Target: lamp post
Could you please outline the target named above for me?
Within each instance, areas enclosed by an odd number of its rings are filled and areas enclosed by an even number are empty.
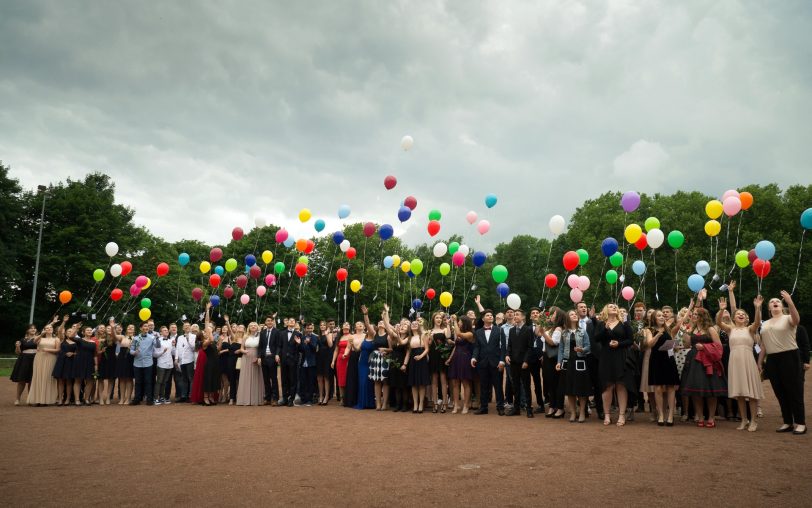
[[[43,185],[39,185],[38,190],[42,195],[42,206],[40,222],[39,233],[37,248],[33,285],[31,304],[30,310],[29,323],[33,323],[38,279],[38,272],[40,256],[44,221],[45,205],[46,194],[47,188]]]

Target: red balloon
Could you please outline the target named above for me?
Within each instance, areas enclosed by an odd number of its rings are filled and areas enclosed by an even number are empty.
[[[163,262],[157,265],[156,272],[159,277],[162,277],[168,274],[169,270],[169,266],[167,263]]]
[[[396,186],[397,182],[397,178],[391,175],[389,175],[385,177],[384,181],[385,189],[390,190]]]
[[[202,289],[198,288],[194,288],[192,291],[192,296],[195,301],[199,301],[202,297],[203,293]]]
[[[427,229],[430,236],[432,237],[438,234],[441,228],[439,221],[433,220],[428,223]]]
[[[751,249],[748,253],[748,259],[751,264],[757,259],[757,256],[754,249]]]
[[[113,289],[110,296],[113,301],[119,301],[123,296],[123,292],[120,288],[117,288]]]
[[[569,251],[564,254],[563,259],[563,265],[566,271],[570,271],[574,269],[579,265],[580,259],[578,255],[575,251]]]
[[[356,257],[357,253],[356,249],[353,247],[349,247],[347,251],[346,250],[346,255],[348,259],[353,259]]]
[[[635,245],[639,250],[643,250],[648,246],[646,234],[642,233],[640,238],[636,243],[635,241]]]
[[[372,222],[368,222],[364,224],[363,228],[363,232],[364,236],[368,238],[374,235],[376,230],[375,226]]]
[[[243,238],[244,234],[244,233],[243,229],[239,227],[235,227],[232,231],[232,236],[233,240],[238,241]]]
[[[216,247],[211,249],[210,254],[210,262],[215,263],[222,258],[223,254],[222,249],[218,248],[220,247]]]
[[[545,277],[545,285],[549,288],[553,288],[557,285],[558,281],[557,276],[554,274],[547,274]]]
[[[417,205],[417,201],[415,197],[411,196],[407,196],[404,201],[404,206],[408,207],[410,210],[414,211]]]
[[[425,294],[426,296],[429,300],[433,300],[434,299],[436,295],[436,291],[432,288],[428,288]]]
[[[249,275],[254,279],[258,279],[261,275],[262,272],[259,266],[255,264],[249,270]]]
[[[210,276],[209,280],[209,284],[214,288],[218,287],[220,285],[221,281],[221,277],[217,274],[215,273]]]
[[[122,277],[127,275],[131,272],[133,267],[132,266],[131,262],[127,261],[124,261],[120,263],[121,269],[122,269],[121,274]]]
[[[228,299],[232,298],[234,295],[234,291],[232,287],[231,286],[227,286],[224,290],[224,297]]]
[[[247,286],[248,280],[248,278],[244,275],[239,275],[236,279],[236,283],[238,287],[243,289]]]
[[[770,273],[771,265],[769,261],[757,259],[752,263],[753,270],[758,278],[763,279]]]
[[[304,252],[305,254],[309,254],[312,253],[315,247],[315,244],[313,240],[307,240]]]
[[[302,263],[297,263],[295,267],[295,272],[300,278],[304,277],[307,273],[308,268],[306,264]]]
[[[339,268],[336,273],[336,277],[338,281],[344,281],[348,278],[348,274],[347,270],[343,268]]]

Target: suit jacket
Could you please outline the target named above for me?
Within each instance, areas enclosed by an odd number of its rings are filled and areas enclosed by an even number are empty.
[[[288,339],[288,329],[282,329],[277,332],[281,346],[281,362],[286,365],[298,365],[299,361],[299,354],[302,349],[301,341],[298,345],[294,339],[297,337],[301,340],[302,334],[294,330]]]
[[[590,339],[591,349],[591,355],[596,358],[599,357],[602,350],[602,344],[595,340],[596,334],[596,325],[597,319],[594,317],[587,317],[586,326],[586,333]]]
[[[485,328],[477,328],[474,333],[475,340],[472,359],[477,360],[477,366],[491,367],[496,368],[500,362],[504,362],[506,349],[506,340],[501,328],[499,326],[493,325],[491,329],[490,340],[486,339]]]
[[[507,343],[507,355],[511,360],[511,365],[517,362],[520,364],[524,362],[531,362],[531,350],[533,346],[533,341],[534,335],[532,330],[532,326],[525,324],[521,328],[515,327],[511,328]]]
[[[532,335],[532,346],[529,351],[530,363],[540,363],[544,354],[544,338],[536,335],[532,325],[529,325],[531,329]]]
[[[300,346],[303,354],[303,366],[305,360],[308,367],[316,367],[318,346],[319,346],[319,337],[315,333],[310,335],[304,335]],[[306,345],[305,340],[306,338],[310,338],[310,343]]]
[[[260,331],[260,338],[257,350],[258,357],[264,360],[266,356],[266,351],[270,342],[270,349],[272,357],[281,354],[280,353],[280,347],[278,330],[274,327],[269,329],[264,329]]]

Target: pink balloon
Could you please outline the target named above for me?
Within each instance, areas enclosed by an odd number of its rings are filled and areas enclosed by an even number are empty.
[[[582,291],[587,291],[589,288],[591,284],[590,280],[588,276],[581,276],[579,277],[578,288]]]
[[[739,192],[735,190],[731,189],[732,190],[727,190],[723,195],[721,201],[724,202],[727,198],[732,196],[738,198],[739,196]]]
[[[631,301],[634,297],[634,289],[628,286],[626,286],[622,288],[621,293],[622,297],[627,301]]]
[[[579,276],[576,274],[570,274],[567,279],[567,283],[570,288],[574,289],[578,288],[579,282]]]
[[[141,275],[136,278],[135,283],[135,284],[139,289],[145,287],[148,282],[147,277],[143,275]]]
[[[243,294],[242,296],[241,294],[240,300],[241,304],[245,305],[249,303],[250,299],[250,298],[247,294]]]
[[[583,298],[583,293],[580,289],[576,288],[572,288],[570,292],[570,297],[573,303],[579,303]]]
[[[261,285],[256,288],[256,292],[257,296],[262,297],[265,295],[267,290],[265,286],[264,286]]]
[[[275,237],[275,239],[277,243],[282,243],[286,241],[289,235],[287,231],[284,229],[280,229],[276,232]]]
[[[723,211],[728,217],[732,217],[741,211],[742,205],[740,198],[737,196],[728,196],[723,202]]]
[[[469,224],[474,224],[478,218],[477,213],[473,211],[469,211],[466,215],[466,220],[467,220]]]
[[[274,286],[276,282],[276,278],[274,274],[267,274],[265,278],[265,284],[268,286]]]
[[[478,232],[482,235],[486,234],[489,230],[490,229],[490,225],[489,221],[483,219],[478,223],[477,228]]]
[[[131,285],[131,286],[129,290],[131,295],[133,296],[137,296],[141,292],[141,288],[139,287],[135,284]]]
[[[459,251],[458,251],[453,254],[452,258],[452,262],[454,266],[459,267],[463,266],[463,265],[465,261],[465,257],[463,253]]]

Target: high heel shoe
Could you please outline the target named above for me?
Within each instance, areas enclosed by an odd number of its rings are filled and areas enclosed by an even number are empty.
[[[438,405],[436,401],[433,405],[433,409],[432,411],[435,415],[438,411]]]
[[[745,417],[743,420],[742,418],[741,424],[735,429],[740,431],[745,429],[748,425],[749,422],[748,421]]]
[[[618,417],[618,420],[616,424],[619,427],[625,426],[626,422],[626,420],[625,415],[622,415]]]
[[[607,414],[606,412],[605,417],[603,423],[604,426],[608,426],[611,425],[611,417],[608,412]]]
[[[444,402],[443,401],[440,411],[443,414],[447,413],[446,412],[446,403]]]

